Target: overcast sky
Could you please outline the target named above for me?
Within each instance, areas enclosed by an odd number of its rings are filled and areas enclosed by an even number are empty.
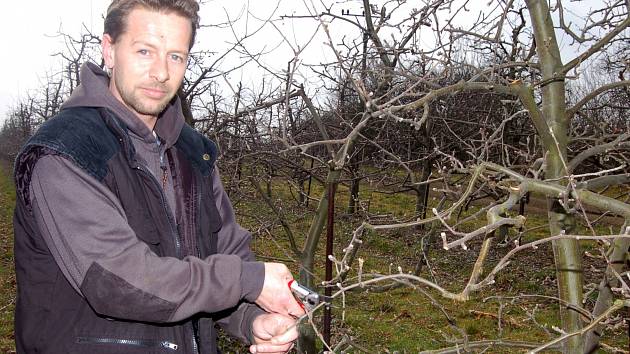
[[[0,0],[0,38],[5,52],[0,57],[0,123],[4,118],[7,111],[29,92],[33,92],[42,86],[49,71],[59,68],[60,59],[52,56],[52,53],[64,49],[63,39],[54,36],[61,31],[76,36],[84,32],[83,25],[94,34],[102,34],[102,17],[111,0],[64,0],[14,1]],[[240,21],[241,26],[238,30],[242,33],[246,32],[244,24],[248,23],[247,31],[251,32],[261,21],[269,16],[276,20],[282,15],[291,14],[306,15],[304,4],[311,2],[296,0],[281,0],[277,11],[278,0],[205,0],[201,15],[203,24],[224,22],[229,17],[233,19],[243,15],[243,9],[247,6],[258,19],[251,17],[249,21]],[[283,41],[279,32],[295,44],[303,45],[315,30],[317,24],[314,20],[300,19],[275,21],[276,27],[266,26],[265,31],[248,40],[248,47],[269,49],[277,47]],[[217,49],[233,39],[230,30],[205,29],[200,32],[195,49],[206,48]],[[309,52],[303,54],[301,58],[314,64],[333,59],[333,54],[327,46],[323,45],[324,37],[318,37],[308,48]],[[265,57],[268,65],[275,65],[278,70],[286,68],[286,62],[292,58],[292,52],[290,46],[282,45],[274,50],[274,55]],[[361,0],[337,1],[335,12],[340,11],[339,5],[359,12],[361,8]],[[240,77],[229,77],[237,82],[242,80],[245,87],[261,79],[247,76],[255,70],[247,70],[239,73]],[[342,24],[338,21],[330,28],[334,38],[339,38],[346,34]],[[575,11],[585,11],[593,4],[602,4],[597,0],[584,0]],[[486,0],[472,0],[473,6],[488,6],[494,2]],[[237,56],[229,59],[229,64],[237,63],[241,59]],[[417,6],[424,1],[416,0],[408,3]],[[468,17],[472,20],[477,16],[462,16],[462,21]],[[373,0],[374,4],[381,4],[385,1]]]
[[[17,102],[18,97],[24,97],[28,89],[32,90],[38,87],[45,76],[46,72],[52,68],[55,60],[50,54],[62,47],[60,39],[52,37],[60,30],[70,33],[80,33],[82,22],[90,29],[94,30],[98,33],[102,32],[102,21],[100,17],[110,0],[68,0],[8,1],[0,1],[0,35],[4,54],[0,56],[0,120],[4,118],[7,108]]]
[[[55,35],[62,32],[75,36],[85,32],[83,26],[95,34],[101,35],[103,23],[102,18],[111,0],[64,0],[12,1],[0,0],[0,36],[5,52],[0,58],[0,123],[4,118],[9,108],[17,103],[20,98],[42,86],[48,72],[59,68],[60,59],[51,54],[64,48],[63,40]],[[228,17],[236,18],[249,3],[251,12],[262,18],[271,15],[276,7],[278,0],[254,0],[249,2],[240,0],[206,0],[201,13],[203,24],[215,20],[223,23]],[[212,29],[212,33],[202,34],[197,42],[212,46],[231,40],[229,31],[224,32],[223,38],[217,38],[211,34],[217,32]],[[278,18],[280,14],[291,13],[288,9],[301,1],[285,0],[281,2],[282,9],[274,18]],[[274,46],[281,40],[278,35],[274,41],[268,37],[261,41],[262,36],[258,36],[258,42],[254,44]],[[256,19],[251,19],[250,31],[255,27]],[[199,50],[199,44],[194,48]],[[279,23],[280,28],[285,24]]]

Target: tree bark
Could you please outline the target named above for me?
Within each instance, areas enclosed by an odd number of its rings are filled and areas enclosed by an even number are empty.
[[[307,235],[304,248],[302,255],[302,265],[300,269],[300,283],[310,288],[313,287],[314,256],[323,228],[327,221],[328,211],[328,200],[329,190],[334,184],[338,182],[341,175],[341,170],[330,170],[327,178],[325,190],[323,191],[322,196]],[[317,353],[315,333],[309,323],[302,323],[299,327],[298,350],[302,353]]]
[[[551,135],[552,145],[548,139],[542,139],[547,158],[545,178],[561,178],[567,175],[567,133],[569,124],[566,109],[565,89],[563,67],[553,25],[551,14],[546,0],[526,0],[532,22],[542,74],[542,115],[544,126]],[[579,244],[577,240],[568,239],[554,241],[553,246],[559,295],[560,300],[578,308],[582,307],[583,289],[583,269]],[[564,231],[569,233],[574,224],[572,216],[567,214],[565,210],[560,204],[557,198],[549,198],[548,203],[548,214],[550,235],[557,235]],[[569,333],[577,331],[583,328],[583,323],[578,312],[561,305],[560,313],[563,330]],[[579,336],[573,336],[564,343],[563,349],[564,353],[583,353],[583,338]],[[540,135],[548,133],[539,131]]]
[[[427,183],[431,175],[431,170],[433,163],[433,159],[425,159],[422,163],[421,174],[419,179],[419,183],[425,183],[415,188],[416,192],[416,202],[415,211],[418,216],[423,219],[426,218],[426,214],[427,208],[430,189],[430,183]]]
[[[357,212],[359,196],[360,188],[360,183],[361,179],[355,176],[353,176],[351,180],[349,197],[347,211],[348,214],[353,214]]]
[[[610,262],[606,270],[605,275],[598,288],[598,297],[592,313],[594,318],[602,314],[612,305],[613,295],[612,288],[620,287],[619,280],[615,274],[620,274],[623,270],[627,259],[628,249],[630,246],[630,239],[624,238],[614,239],[614,241],[608,253],[608,257]],[[599,347],[599,342],[603,329],[603,325],[598,325],[587,333],[585,340],[585,353],[594,353]],[[623,234],[630,224],[630,220],[626,219],[622,231]]]

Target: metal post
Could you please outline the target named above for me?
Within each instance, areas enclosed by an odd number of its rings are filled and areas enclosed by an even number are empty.
[[[306,199],[305,204],[306,207],[308,207],[310,198],[312,177],[313,175],[314,158],[311,158],[310,168],[309,173],[308,187]]]
[[[332,261],[327,257],[333,254],[334,224],[335,215],[334,214],[334,200],[336,189],[336,183],[329,184],[328,199],[328,210],[326,250],[325,275],[325,281],[328,282],[332,279]],[[331,311],[330,306],[326,305],[324,308],[323,329],[323,338],[326,344],[330,344],[331,334]],[[326,297],[330,297],[332,294],[332,289],[329,285],[324,292]]]

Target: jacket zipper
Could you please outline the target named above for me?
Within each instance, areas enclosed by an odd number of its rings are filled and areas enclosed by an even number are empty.
[[[160,166],[163,172],[162,179],[162,188],[160,188],[160,184],[156,177],[149,171],[149,169],[136,161],[134,167],[146,175],[158,187],[161,203],[166,212],[171,234],[174,240],[176,257],[180,259],[182,258],[181,251],[181,243],[179,239],[179,235],[173,219],[173,215],[167,202],[164,194],[164,190],[167,178],[168,177],[165,169],[165,165],[162,152],[160,155]],[[162,347],[177,351],[178,345],[164,341],[159,343]],[[194,327],[193,329],[193,347],[195,353],[199,353],[194,332]],[[99,338],[94,338],[101,341],[103,343],[108,343],[113,340],[104,338],[105,342],[104,342]],[[115,119],[113,120],[120,132],[122,130]],[[160,142],[156,135],[157,146],[160,147]],[[120,142],[125,145],[122,138],[120,138]],[[106,111],[107,115],[111,113]],[[123,133],[118,135],[123,136]]]
[[[192,342],[193,352],[197,354],[199,353],[198,344],[198,321],[197,319],[193,319],[191,325],[193,333],[192,338]]]
[[[176,252],[177,257],[181,259],[181,245],[178,234],[174,225],[172,213],[164,195],[164,193],[159,183],[155,177],[147,168],[140,164],[137,164],[137,169],[141,171],[149,177],[154,183],[158,187],[162,206],[165,210],[167,214],[167,220],[169,224],[171,232],[175,242]]]
[[[162,184],[162,188],[165,189],[168,178],[168,170],[166,164],[164,160],[165,149],[162,149],[162,143],[155,133],[154,134],[160,157],[159,156],[160,167],[162,171],[162,176],[161,180]]]
[[[162,176],[161,180],[162,184],[161,188],[159,188],[159,183],[154,175],[146,167],[141,164],[137,164],[139,170],[146,174],[157,185],[160,190],[160,197],[162,205],[166,211],[169,225],[175,242],[176,252],[178,258],[181,258],[181,245],[177,230],[177,229],[174,225],[172,214],[173,215],[164,195],[164,190],[166,187],[166,183],[168,178],[166,162],[164,160],[165,151],[161,151],[160,152],[160,167],[162,171]],[[192,337],[192,345],[194,353],[199,353],[197,341],[197,332],[194,324],[191,323]],[[156,137],[156,144],[160,150],[161,150],[161,141]],[[197,249],[197,257],[199,257],[199,253]],[[199,205],[200,203],[200,197],[199,199]]]
[[[160,189],[160,197],[162,205],[166,211],[167,215],[168,222],[171,229],[171,234],[173,235],[175,243],[177,257],[181,259],[181,245],[178,234],[175,230],[173,226],[172,216],[170,208],[166,202],[164,194],[163,189]],[[159,187],[159,183],[152,173],[149,172],[147,168],[138,163],[137,168],[144,173]],[[192,339],[192,344],[194,353],[199,353],[195,331],[194,327],[191,322],[191,328],[193,332]]]
[[[196,190],[196,201],[195,209],[196,213],[195,217],[195,221],[197,229],[194,236],[197,238],[200,233],[200,223],[198,219],[198,214],[201,207],[201,195],[200,190]],[[194,353],[199,353],[198,344],[197,346],[199,336],[199,332],[198,319],[194,319],[192,324],[193,332],[193,347]],[[197,257],[202,258],[199,250],[199,240],[197,239],[195,243],[195,251]],[[196,177],[194,182],[199,186],[201,185],[202,181],[198,181],[199,177],[195,175]],[[201,187],[196,187],[199,189]]]
[[[76,343],[81,344],[109,344],[124,345],[140,347],[149,348],[163,348],[175,351],[179,350],[178,349],[178,345],[174,343],[167,341],[145,340],[122,339],[112,338],[84,337],[79,337],[76,339]]]
[[[177,257],[181,259],[181,245],[178,234],[175,227],[172,218],[172,213],[164,195],[163,187],[164,189],[167,177],[165,171],[165,163],[163,157],[163,152],[160,156],[160,164],[164,174],[162,180],[162,188],[159,187],[159,183],[154,175],[146,167],[141,164],[137,164],[137,168],[149,177],[158,187],[160,194],[161,203],[167,214],[167,218],[175,243]],[[194,353],[199,353],[197,341],[197,336],[195,327],[191,322],[190,326],[192,331],[192,345]]]

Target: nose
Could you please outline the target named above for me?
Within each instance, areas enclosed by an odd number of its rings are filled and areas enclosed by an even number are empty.
[[[159,57],[155,59],[151,66],[150,76],[157,81],[162,83],[167,81],[169,78],[168,64],[166,58]]]

